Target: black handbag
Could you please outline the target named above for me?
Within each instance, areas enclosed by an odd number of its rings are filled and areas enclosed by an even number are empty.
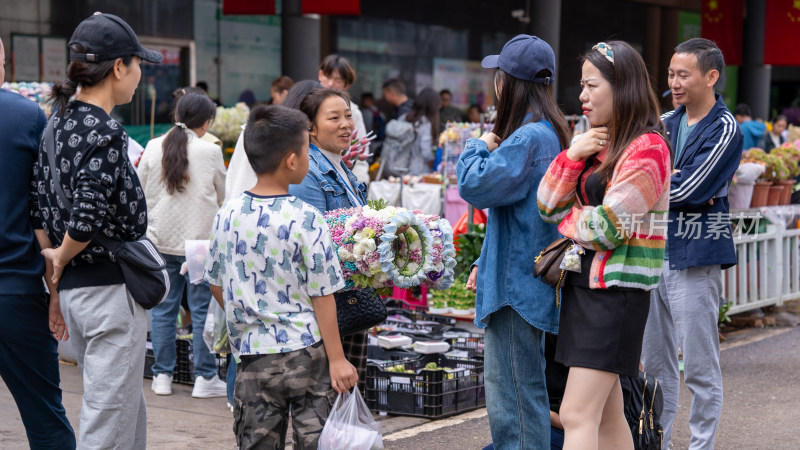
[[[625,400],[624,405],[624,412],[632,433],[635,450],[660,450],[662,446],[663,430],[659,421],[663,408],[663,394],[656,378],[644,372],[640,372],[637,377],[621,376],[620,380]]]
[[[347,291],[341,291],[334,294],[336,304],[338,325],[340,336],[345,336],[366,330],[383,322],[387,317],[388,313],[382,300],[375,290],[371,288],[362,289]]]
[[[130,242],[122,242],[116,241],[106,236],[101,232],[96,235],[93,240],[111,252],[119,265],[127,289],[133,299],[145,309],[151,309],[161,303],[166,297],[170,288],[169,277],[166,268],[166,263],[151,241],[146,237]],[[53,124],[52,116],[43,134],[45,141],[45,148],[48,158],[52,177],[56,176],[55,148]],[[59,181],[53,183],[57,194],[66,209],[72,209],[72,203],[67,198]]]

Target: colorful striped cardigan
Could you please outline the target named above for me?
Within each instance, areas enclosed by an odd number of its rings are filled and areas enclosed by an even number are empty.
[[[671,166],[668,146],[658,134],[649,133],[639,137],[628,146],[614,168],[602,205],[596,207],[580,205],[576,193],[576,187],[585,165],[584,161],[571,161],[564,151],[552,162],[539,186],[537,199],[540,215],[544,221],[559,224],[559,232],[586,248],[596,250],[596,258],[591,262],[590,288],[602,289],[614,286],[651,290],[657,286],[663,266],[665,242],[667,233]]]

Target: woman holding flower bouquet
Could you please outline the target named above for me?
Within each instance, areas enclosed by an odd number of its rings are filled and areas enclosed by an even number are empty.
[[[489,208],[489,217],[481,255],[471,273],[467,287],[477,291],[475,325],[485,329],[485,375],[486,403],[493,442],[496,449],[550,449],[549,405],[545,379],[544,333],[557,333],[558,319],[554,289],[533,277],[533,249],[543,248],[558,237],[556,227],[543,222],[538,213],[536,190],[550,163],[569,142],[569,133],[565,119],[553,97],[555,58],[552,48],[544,41],[534,36],[520,35],[507,42],[499,55],[488,56],[482,61],[483,68],[497,68],[494,79],[497,96],[497,119],[493,131],[467,141],[457,167],[459,193],[466,201],[477,208]]]
[[[324,213],[338,209],[358,207],[366,205],[366,185],[360,182],[342,161],[342,153],[350,148],[352,134],[354,127],[350,105],[349,95],[345,92],[328,88],[312,90],[301,102],[300,110],[307,115],[311,123],[308,173],[301,185],[290,185],[289,193],[312,205]],[[367,335],[365,331],[342,337],[342,343],[346,358],[356,367],[359,377],[359,387],[363,394],[366,366]]]
[[[630,430],[624,415],[620,375],[637,376],[644,332],[650,305],[649,291],[657,286],[663,265],[671,169],[670,149],[662,137],[658,100],[650,82],[645,64],[638,52],[623,41],[596,44],[583,58],[580,98],[585,115],[593,127],[553,161],[539,187],[538,198],[542,219],[559,225],[559,231],[585,249],[577,272],[569,271],[562,290],[563,302],[555,360],[570,368],[560,416],[565,432],[564,449],[634,448]]]

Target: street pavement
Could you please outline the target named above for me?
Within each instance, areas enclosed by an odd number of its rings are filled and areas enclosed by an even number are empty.
[[[724,379],[724,407],[717,440],[717,449],[800,449],[800,439],[797,432],[800,417],[800,328],[766,328],[744,330],[730,334],[723,346],[721,359]],[[191,386],[173,384],[173,396],[155,396],[149,388],[150,380],[144,379],[148,418],[148,449],[235,449],[235,441],[232,431],[232,416],[224,398],[208,399],[191,399]],[[383,425],[386,449],[481,449],[491,441],[485,408],[446,419],[431,421],[418,418],[385,416],[378,418]],[[0,384],[0,449],[16,449],[27,448],[25,432],[11,396],[4,384]],[[64,404],[73,427],[78,428],[82,391],[81,378],[77,367],[61,364],[61,373]],[[673,439],[676,448],[687,448],[689,440],[688,419],[690,404],[690,392],[683,386]]]

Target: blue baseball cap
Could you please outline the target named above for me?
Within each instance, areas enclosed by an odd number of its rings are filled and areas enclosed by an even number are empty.
[[[499,55],[490,55],[485,57],[481,64],[483,68],[499,68],[510,75],[519,79],[548,85],[554,83],[555,67],[555,56],[550,44],[535,36],[520,34],[509,41],[505,44]],[[536,78],[536,75],[539,71],[547,69],[552,76]]]

